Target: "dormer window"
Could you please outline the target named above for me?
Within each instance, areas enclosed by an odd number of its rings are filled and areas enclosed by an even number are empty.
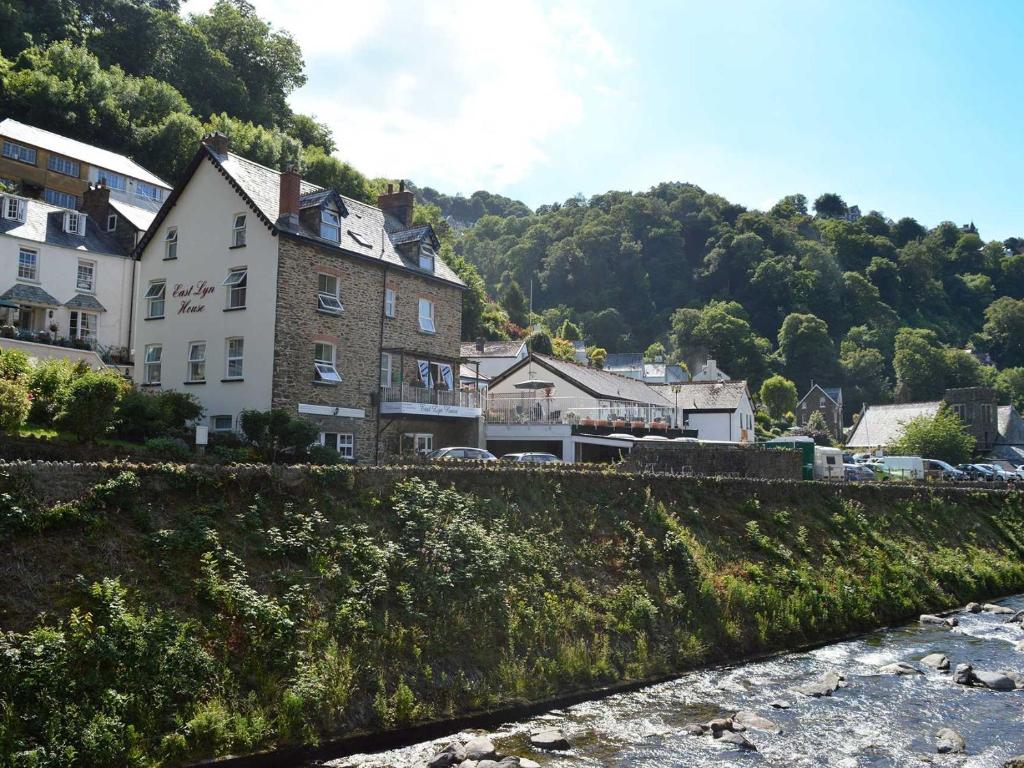
[[[434,272],[436,253],[431,245],[427,243],[423,243],[420,247],[419,254],[419,265],[420,269],[430,272]]]
[[[84,236],[86,227],[86,218],[85,214],[70,211],[64,213],[64,231],[69,234],[80,236]]]
[[[26,201],[22,199],[14,197],[6,197],[3,202],[3,214],[4,218],[21,222],[25,222],[26,208]]]
[[[325,207],[321,212],[320,237],[335,242],[340,242],[340,217],[338,213]]]

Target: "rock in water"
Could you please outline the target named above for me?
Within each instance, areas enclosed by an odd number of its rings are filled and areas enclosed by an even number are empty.
[[[945,617],[929,614],[922,614],[919,618],[919,623],[927,625],[954,627],[958,625],[958,621],[956,617]]]
[[[470,760],[482,761],[487,760],[494,760],[496,756],[496,750],[492,741],[485,736],[480,736],[469,741],[465,746],[465,750],[466,758]]]
[[[955,730],[948,728],[940,728],[936,735],[937,752],[941,754],[953,753],[954,754],[960,754],[964,752],[966,747],[965,741],[961,735]]]
[[[525,758],[519,758],[519,768],[541,768],[540,764],[532,760]]]
[[[698,736],[702,735],[706,732],[706,728],[702,724],[696,723],[690,723],[683,726],[680,733],[693,736]]]
[[[1020,624],[1024,627],[1024,611],[1017,611],[1009,620],[1008,618],[1008,623],[1015,623]]]
[[[995,672],[978,671],[973,673],[974,679],[977,682],[992,690],[999,691],[1011,691],[1016,690],[1017,686],[1014,679],[1004,674]]]
[[[1024,641],[1019,641],[1015,646],[1015,650],[1019,651],[1024,652]]]
[[[785,700],[780,699],[776,699],[769,703],[771,707],[777,709],[788,709],[792,706],[790,702]]]
[[[466,760],[466,752],[462,745],[458,743],[452,742],[427,763],[427,768],[448,768],[451,766],[460,764]]]
[[[998,605],[996,604],[987,603],[982,606],[983,611],[1001,615],[1011,615],[1015,613],[1015,610],[1007,606]]]
[[[845,678],[837,673],[833,672],[828,672],[819,680],[798,687],[793,690],[805,696],[816,697],[829,696],[842,686]]]
[[[896,662],[896,663],[885,665],[879,669],[879,673],[883,674],[902,675],[907,675],[922,674],[920,670],[906,662]]]
[[[475,764],[475,768],[498,768],[499,763],[497,761],[490,759],[482,760]],[[471,763],[474,761],[466,761]],[[463,766],[459,766],[459,768],[463,768]]]
[[[1003,763],[1003,768],[1024,768],[1024,755],[1018,755],[1010,758]]]
[[[540,731],[531,734],[530,739],[531,745],[538,749],[549,750],[567,750],[571,748],[570,743],[561,729],[549,729]]]
[[[705,727],[705,730],[710,730],[713,735],[717,738],[718,734],[725,731],[741,731],[746,729],[741,725],[737,725],[732,718],[717,718],[708,722]]]
[[[962,685],[972,685],[974,681],[974,674],[972,666],[968,664],[958,664],[955,670],[953,678],[955,683]]]
[[[756,746],[740,733],[729,731],[723,731],[715,736],[716,740],[722,743],[726,743],[744,750],[751,751],[757,751]]]
[[[944,672],[948,672],[950,668],[950,663],[948,657],[940,653],[933,653],[921,659],[921,663],[931,668]]]
[[[521,759],[514,756],[509,756],[501,759],[497,764],[497,768],[521,768]]]
[[[970,613],[980,613],[982,610],[982,606],[975,602],[970,602],[965,606],[965,610]]]
[[[733,717],[734,723],[738,723],[749,729],[759,730],[764,732],[780,734],[782,730],[776,723],[751,711],[743,710],[736,713]]]

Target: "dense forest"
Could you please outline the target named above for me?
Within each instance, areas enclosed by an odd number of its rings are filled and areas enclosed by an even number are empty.
[[[566,353],[565,339],[583,338],[589,346],[610,351],[664,349],[670,357],[691,364],[711,354],[730,375],[749,379],[753,389],[773,373],[782,373],[804,389],[811,380],[845,386],[847,404],[933,398],[952,385],[995,384],[1007,400],[1024,406],[1024,240],[984,241],[973,224],[942,222],[930,230],[908,216],[895,221],[874,210],[862,216],[837,194],[823,194],[812,204],[799,193],[783,198],[767,212],[751,211],[691,184],[663,183],[643,193],[611,192],[531,209],[519,201],[480,190],[467,198],[413,185],[420,202],[417,218],[434,224],[442,241],[442,255],[467,283],[463,337],[511,338],[531,334],[535,349]],[[373,201],[386,180],[368,178],[339,158],[345,154],[326,125],[290,109],[287,96],[306,81],[302,52],[292,36],[261,19],[247,0],[219,0],[207,13],[182,15],[179,0],[0,0],[0,113],[126,154],[174,183],[206,131],[227,132],[236,152],[275,168],[299,161],[305,177],[358,199]]]

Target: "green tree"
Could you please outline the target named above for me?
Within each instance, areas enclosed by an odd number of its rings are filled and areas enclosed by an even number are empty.
[[[551,335],[547,329],[543,327],[537,327],[526,339],[529,351],[546,355],[554,355]]]
[[[15,381],[22,381],[28,378],[32,368],[28,358],[21,350],[16,349],[0,350],[0,380]]]
[[[12,434],[18,432],[27,419],[30,408],[29,394],[25,386],[19,381],[0,378],[0,434]]]
[[[945,353],[933,331],[921,329],[903,328],[896,335],[893,365],[896,376],[896,398],[901,402],[908,402],[940,398],[946,388],[946,372],[947,368]]]
[[[574,323],[567,319],[565,319],[559,329],[557,335],[558,337],[570,342],[577,341],[582,341],[582,336],[579,327]]]
[[[552,345],[552,353],[556,358],[570,362],[575,362],[576,358],[575,352],[575,348],[572,343],[563,338],[556,337],[551,339]]]
[[[302,458],[318,436],[318,428],[307,420],[291,416],[288,412],[280,409],[275,409],[268,411],[243,410],[240,417],[240,426],[247,442],[260,452],[266,462],[275,463],[282,457]]]
[[[751,381],[752,386],[759,386],[767,374],[768,356],[771,351],[770,343],[752,330],[747,315],[741,306],[734,302],[712,301],[701,310],[686,308],[677,310],[673,315],[670,336],[674,359],[685,360],[711,356],[718,362],[719,366],[735,378],[744,378]]]
[[[995,381],[995,386],[1003,401],[1013,405],[1020,412],[1024,412],[1024,367],[1004,369],[997,374]]]
[[[842,197],[834,193],[826,193],[819,196],[814,203],[814,211],[817,216],[824,219],[839,218],[846,215],[848,208]]]
[[[526,328],[529,324],[527,299],[521,287],[510,273],[506,273],[503,283],[500,298],[501,304],[508,315],[510,322],[522,328]]]
[[[968,433],[962,421],[944,404],[934,416],[921,416],[907,422],[904,428],[902,437],[886,449],[888,453],[896,455],[910,455],[942,460],[954,465],[966,462],[972,458],[975,447],[975,438]]]
[[[1002,297],[994,301],[985,311],[985,323],[982,331],[990,341],[993,356],[999,364],[1005,367],[1024,366],[1024,300]]]
[[[790,313],[784,320],[778,334],[779,350],[784,362],[784,368],[789,378],[797,383],[802,390],[808,387],[812,379],[829,380],[837,374],[837,358],[834,344],[829,334],[828,324],[823,320],[811,314]]]
[[[600,347],[591,347],[587,349],[587,355],[591,366],[597,369],[603,369],[607,358],[607,350]]]
[[[376,204],[369,180],[357,170],[350,165],[325,152],[321,146],[305,146],[302,153],[303,178],[308,181],[336,191],[345,196],[367,203]]]
[[[81,441],[94,441],[108,432],[114,427],[119,403],[123,395],[131,386],[111,373],[89,372],[80,376],[72,382],[62,411],[56,422],[60,428],[73,434]]]
[[[786,414],[794,412],[797,406],[798,396],[795,384],[781,375],[776,374],[765,380],[760,387],[759,394],[760,401],[765,407],[773,419],[782,419]]]
[[[665,346],[660,342],[654,342],[647,347],[644,354],[644,362],[654,362],[658,360],[664,360],[666,353]]]

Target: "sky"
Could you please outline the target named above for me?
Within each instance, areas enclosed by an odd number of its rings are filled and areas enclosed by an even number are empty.
[[[928,227],[944,220],[974,221],[985,239],[1024,236],[1024,97],[1020,42],[1024,37],[1024,2],[760,0],[691,2],[575,0],[434,0],[252,0],[260,15],[293,34],[303,48],[309,82],[290,97],[293,110],[313,114],[332,128],[342,157],[368,175],[407,179],[452,194],[485,189],[537,205],[616,190],[643,191],[662,181],[686,181],[752,208],[766,209],[786,194],[837,192],[849,203],[893,217],[913,216]],[[202,12],[213,0],[186,0],[183,12]]]

